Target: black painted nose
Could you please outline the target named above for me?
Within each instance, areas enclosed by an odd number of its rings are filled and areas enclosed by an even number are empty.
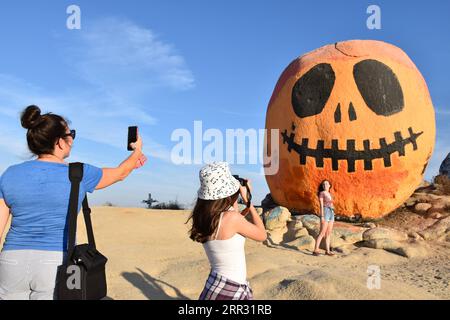
[[[349,120],[352,121],[356,120],[357,118],[356,112],[352,103],[351,101],[349,107],[348,113],[349,111]]]
[[[349,105],[348,112],[349,120],[352,121],[357,120],[357,117],[355,109],[351,101]],[[335,123],[340,123],[342,119],[341,108],[341,106],[339,102],[338,104],[335,111],[334,116]]]

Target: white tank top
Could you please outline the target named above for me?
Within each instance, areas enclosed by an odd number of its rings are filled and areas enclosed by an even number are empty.
[[[244,237],[237,233],[231,238],[224,240],[216,240],[220,227],[223,215],[223,212],[220,217],[219,223],[213,240],[210,240],[202,244],[206,253],[212,270],[228,279],[241,284],[246,284],[246,262],[244,245],[245,247],[245,237]]]

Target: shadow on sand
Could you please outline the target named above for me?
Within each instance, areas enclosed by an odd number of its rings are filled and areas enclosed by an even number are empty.
[[[123,272],[121,275],[128,281],[141,291],[149,300],[189,300],[189,298],[183,294],[179,289],[168,283],[164,281],[155,278],[138,268],[136,268],[138,272]],[[163,286],[169,287],[175,291],[176,297],[172,297],[165,293]]]

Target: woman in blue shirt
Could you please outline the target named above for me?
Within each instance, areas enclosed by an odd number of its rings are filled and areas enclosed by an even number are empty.
[[[51,113],[43,114],[37,106],[29,106],[22,112],[21,123],[27,131],[27,141],[29,149],[38,158],[9,167],[0,178],[0,237],[2,236],[10,215],[12,220],[0,257],[0,299],[53,299],[57,271],[57,267],[62,264],[67,247],[67,216],[70,192],[70,182],[68,176],[68,165],[64,160],[69,157],[75,137],[75,130],[70,130],[68,121],[62,117]],[[84,175],[80,187],[79,210],[85,193],[104,188],[124,179],[136,168],[142,165],[146,159],[142,152],[142,141],[139,136],[132,154],[116,168],[98,168],[89,164],[84,164]]]

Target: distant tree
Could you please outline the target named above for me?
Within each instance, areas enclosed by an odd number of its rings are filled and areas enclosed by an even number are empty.
[[[158,204],[151,207],[151,209],[170,210],[184,210],[184,206],[177,201],[179,200],[175,200],[175,201],[164,202],[158,203]]]

